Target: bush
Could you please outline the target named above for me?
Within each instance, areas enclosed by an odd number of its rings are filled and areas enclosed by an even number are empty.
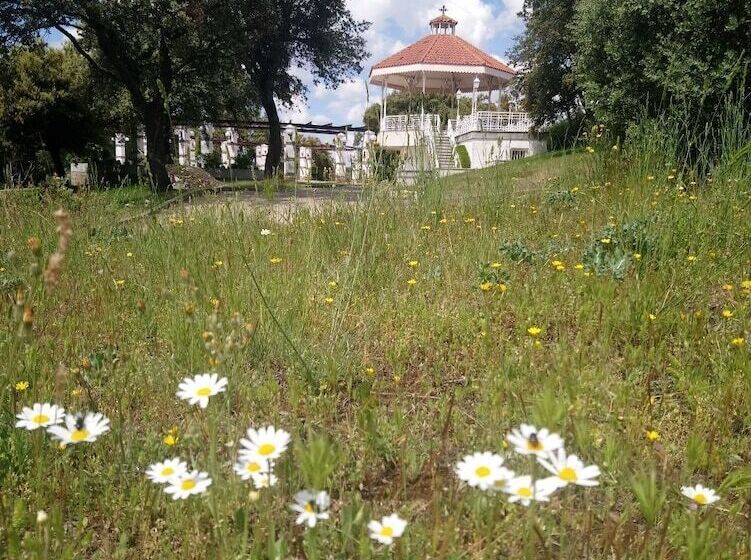
[[[587,131],[588,126],[585,120],[585,115],[582,113],[570,119],[565,119],[553,124],[546,130],[548,151],[556,151],[573,149],[586,143],[582,133]]]
[[[462,145],[458,145],[455,149],[456,155],[458,156],[461,168],[464,169],[471,169],[471,162],[469,154],[466,147]]]

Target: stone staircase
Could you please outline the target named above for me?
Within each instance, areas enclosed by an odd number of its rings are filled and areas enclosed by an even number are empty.
[[[451,142],[448,136],[445,132],[439,132],[435,138],[435,146],[437,154],[438,168],[440,171],[456,169],[455,159]]]

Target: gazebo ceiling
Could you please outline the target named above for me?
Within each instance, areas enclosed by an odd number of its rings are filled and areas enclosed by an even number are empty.
[[[385,85],[396,90],[413,90],[422,91],[424,74],[426,92],[441,92],[452,93],[459,89],[465,92],[472,92],[475,77],[480,78],[480,90],[495,89],[509,82],[515,74],[513,69],[453,33],[456,21],[441,15],[430,23],[435,32],[372,66],[369,83],[376,85]],[[441,33],[440,24],[449,24],[451,33]]]

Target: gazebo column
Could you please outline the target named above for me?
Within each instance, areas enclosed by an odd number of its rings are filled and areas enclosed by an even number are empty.
[[[382,86],[381,98],[382,100],[382,108],[381,115],[382,113],[381,131],[384,131],[386,126],[387,108],[387,97],[388,81],[388,77],[385,77]]]
[[[421,111],[421,124],[425,125],[424,124],[424,117],[425,113],[424,108],[424,103],[426,92],[426,80],[425,71],[422,71],[422,88]]]

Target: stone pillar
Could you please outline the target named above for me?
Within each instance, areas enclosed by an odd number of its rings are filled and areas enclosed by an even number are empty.
[[[130,139],[123,133],[116,133],[113,139],[115,151],[115,160],[121,164],[125,164],[127,158],[126,153],[126,144]]]
[[[148,152],[147,138],[145,133],[145,129],[141,128],[138,130],[136,143],[137,155],[139,160],[144,160],[147,158]]]
[[[284,161],[284,174],[285,178],[294,178],[296,174],[295,153],[296,127],[290,124],[284,129],[283,136],[283,141],[284,147],[283,151]]]
[[[238,152],[238,148],[239,136],[236,130],[232,128],[227,128],[224,133],[225,139],[221,145],[222,159],[222,163],[225,168],[230,168],[235,162]]]
[[[190,128],[188,132],[188,164],[193,167],[197,167],[198,165],[197,143],[196,134],[196,129]]]
[[[343,182],[347,180],[346,164],[344,154],[344,145],[346,141],[346,135],[343,133],[338,133],[335,139],[334,161],[335,165],[335,180],[338,182]]]
[[[301,181],[310,181],[312,176],[312,149],[309,147],[299,147],[299,159],[298,176]]]
[[[359,145],[354,146],[354,149],[351,153],[352,182],[359,182],[362,180],[363,162],[363,147],[365,143],[364,136]]]
[[[213,139],[214,129],[213,125],[209,124],[205,124],[200,127],[200,142],[201,166],[205,168],[205,157],[213,153],[214,149]]]
[[[256,156],[255,159],[256,163],[256,167],[263,173],[265,169],[267,155],[268,155],[268,144],[262,144],[255,147],[255,152]]]
[[[377,137],[372,131],[366,131],[363,138],[362,156],[361,157],[363,178],[368,178],[372,176],[374,171],[373,167],[375,164],[372,157],[372,148],[376,141]]]
[[[175,129],[174,135],[177,139],[178,165],[182,166],[187,166],[189,161],[189,138],[187,128],[179,127]]]

